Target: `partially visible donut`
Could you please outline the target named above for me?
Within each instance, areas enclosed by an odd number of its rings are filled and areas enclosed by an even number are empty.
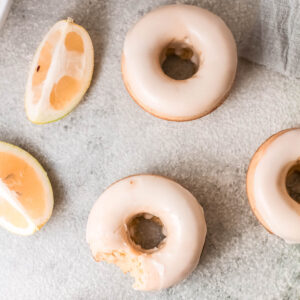
[[[254,155],[250,163],[247,174],[247,192],[250,205],[255,215],[262,224],[269,232],[273,233],[282,238],[289,243],[300,243],[300,203],[296,202],[289,194],[287,190],[286,183],[287,176],[296,169],[300,170],[300,127],[279,132],[272,136],[260,146]]]

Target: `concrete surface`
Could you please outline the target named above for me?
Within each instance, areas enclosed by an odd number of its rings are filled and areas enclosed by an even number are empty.
[[[175,123],[159,120],[149,115],[133,102],[123,86],[120,70],[120,57],[124,37],[127,31],[140,16],[158,5],[171,2],[162,0],[142,1],[23,0],[14,2],[6,23],[0,33],[0,139],[21,146],[39,159],[49,174],[55,192],[55,205],[52,218],[41,231],[30,237],[19,237],[0,229],[0,299],[87,299],[131,299],[300,299],[300,245],[287,245],[280,239],[267,233],[251,213],[245,191],[245,177],[249,160],[258,146],[272,134],[282,129],[300,125],[300,82],[267,70],[263,67],[241,60],[234,88],[226,102],[210,115],[195,121],[183,123]],[[190,190],[204,207],[208,228],[208,235],[199,266],[187,280],[169,289],[158,292],[141,293],[131,289],[132,279],[122,274],[117,267],[103,263],[97,264],[91,257],[85,238],[85,228],[88,215],[93,203],[104,189],[114,181],[131,174],[147,172],[169,176]],[[26,119],[23,104],[24,91],[29,64],[38,45],[49,28],[57,21],[70,15],[89,31],[95,47],[95,71],[92,84],[83,101],[74,112],[59,122],[47,125],[33,125]],[[247,21],[238,14],[234,14],[235,1],[193,1],[222,15],[233,31],[239,43],[247,29]],[[251,17],[251,11],[245,7],[244,12]]]

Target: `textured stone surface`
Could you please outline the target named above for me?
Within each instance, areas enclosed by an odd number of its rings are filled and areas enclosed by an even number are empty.
[[[183,123],[173,123],[157,119],[146,113],[131,100],[123,85],[120,69],[120,59],[124,37],[130,26],[144,14],[160,4],[172,2],[160,0],[142,1],[23,0],[14,2],[11,12],[0,34],[0,138],[24,148],[37,157],[48,172],[55,192],[55,205],[53,215],[49,222],[41,231],[30,237],[15,236],[0,229],[0,299],[86,299],[131,299],[300,299],[300,245],[288,245],[278,238],[270,235],[260,226],[250,211],[245,191],[245,177],[249,160],[258,146],[272,134],[282,129],[300,125],[300,82],[269,71],[263,67],[241,60],[235,84],[231,94],[224,104],[211,114],[199,120]],[[147,293],[137,292],[131,289],[132,280],[115,266],[94,262],[85,240],[85,228],[88,215],[93,203],[104,189],[114,181],[131,174],[147,172],[169,176],[190,190],[204,207],[208,228],[208,235],[199,266],[187,280],[167,290]],[[74,112],[59,122],[47,125],[33,125],[26,119],[23,104],[24,91],[29,64],[37,47],[44,35],[55,22],[70,15],[88,30],[94,42],[96,65],[92,84],[83,101]],[[233,12],[237,1],[193,1],[223,16],[239,41],[247,30],[247,19]],[[245,7],[240,6],[245,15],[252,15]]]

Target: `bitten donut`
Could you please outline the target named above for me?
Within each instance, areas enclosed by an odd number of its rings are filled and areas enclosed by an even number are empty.
[[[289,194],[286,187],[286,180],[289,175],[296,170],[300,170],[300,128],[295,129],[290,129],[279,132],[272,136],[264,143],[259,148],[251,160],[247,174],[247,192],[250,205],[255,215],[265,228],[270,232],[282,238],[289,243],[300,243],[300,203],[296,202]]]
[[[186,121],[201,117],[209,113],[221,104],[229,93],[235,77],[237,65],[237,53],[235,41],[231,32],[221,18],[206,10],[196,6],[176,4],[159,8],[145,15],[127,34],[124,44],[122,59],[122,72],[125,85],[132,98],[143,108],[150,113],[160,118],[173,121]],[[162,65],[168,55],[175,54],[183,59],[190,59],[196,66],[196,73],[190,78],[183,80],[175,80],[166,75],[162,69]]]
[[[191,193],[175,182],[164,177],[152,175],[134,175],[121,180],[110,186],[100,197],[93,207],[88,218],[86,238],[96,262],[102,260],[115,264],[121,268],[124,273],[129,272],[135,279],[134,288],[140,290],[157,290],[169,287],[184,279],[194,270],[198,263],[204,243],[207,229],[203,209]],[[131,236],[130,223],[138,216],[143,216],[161,224],[165,237],[157,247],[146,250],[134,242]]]

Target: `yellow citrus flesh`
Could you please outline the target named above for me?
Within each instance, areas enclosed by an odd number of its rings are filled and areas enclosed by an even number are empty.
[[[69,76],[65,76],[60,79],[58,83],[54,84],[53,88],[52,88],[50,96],[50,100],[51,106],[55,109],[59,110],[64,108],[66,104],[70,102],[76,94],[80,88],[80,84],[79,81]]]
[[[25,228],[28,226],[28,222],[24,215],[20,212],[14,207],[10,204],[5,199],[0,197],[0,218],[4,218],[6,222],[10,223],[11,224],[16,227],[21,228]]]
[[[32,219],[36,219],[45,213],[45,202],[40,200],[45,199],[45,193],[41,181],[38,177],[35,171],[28,163],[14,155],[9,153],[0,152],[0,177],[9,189],[15,192],[18,196],[18,200],[27,212]]]
[[[53,196],[51,186],[45,172],[39,164],[30,154],[19,148],[6,143],[0,142],[0,224],[13,232],[21,234],[31,234],[44,225],[44,224],[51,216],[53,204]]]
[[[51,64],[52,57],[54,49],[55,49],[55,45],[58,41],[61,35],[59,31],[52,32],[48,39],[43,46],[40,53],[37,65],[36,72],[34,72],[32,79],[32,85],[33,87],[38,86],[46,79],[49,68]]]
[[[46,36],[38,49],[33,61],[26,88],[25,103],[26,111],[29,119],[35,123],[45,123],[54,121],[61,118],[72,110],[80,101],[90,84],[93,71],[94,52],[91,40],[87,32],[81,26],[74,24],[72,20],[68,19],[67,21],[61,21],[55,24]]]
[[[69,51],[75,51],[79,53],[83,53],[84,51],[84,46],[83,41],[79,34],[78,34],[74,32],[69,32],[66,36],[65,41],[64,41],[66,49]]]

